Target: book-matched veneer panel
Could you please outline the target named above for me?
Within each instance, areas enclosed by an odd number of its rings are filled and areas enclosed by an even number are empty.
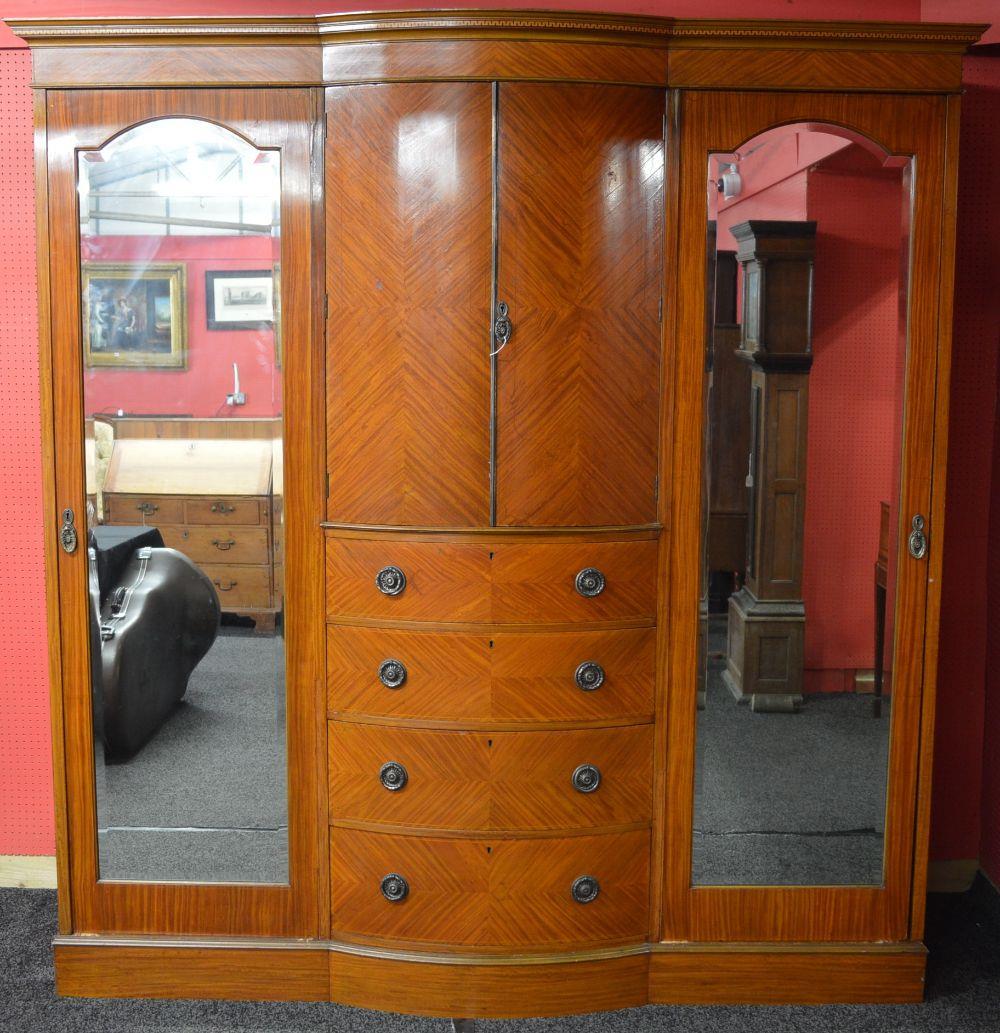
[[[327,603],[329,616],[437,622],[487,622],[490,618],[490,549],[483,544],[402,541],[395,539],[359,539],[327,537]],[[397,595],[387,595],[378,589],[376,579],[380,571],[390,566],[398,568],[405,577],[405,586]]]
[[[570,632],[480,633],[405,630],[329,625],[327,641],[327,679],[330,716],[493,727],[549,722],[584,723],[607,721],[635,723],[653,720],[655,628],[644,628]],[[387,687],[378,677],[382,664],[391,658],[405,667],[405,680],[396,688]],[[598,664],[604,677],[597,687],[580,688],[576,674],[584,664]]]
[[[530,526],[637,525],[655,520],[660,381],[665,97],[663,90],[626,86],[503,83],[499,101],[499,198],[497,298],[509,305],[513,334],[497,358],[497,524]]]
[[[650,821],[652,725],[581,730],[477,732],[426,730],[331,721],[329,735],[330,810],[332,822],[360,822],[417,829],[519,832],[621,827]],[[388,789],[379,778],[385,765],[396,765],[397,782],[402,771],[403,787]],[[596,783],[580,780],[580,768]]]
[[[487,532],[472,541],[412,540],[393,536],[366,538],[327,536],[328,617],[335,620],[344,618],[465,623],[528,624],[624,621],[653,621],[656,608],[657,536],[652,532],[628,541],[587,540],[526,542],[503,539],[491,540]],[[397,567],[405,576],[405,585],[396,595],[381,592],[375,579],[384,568]],[[603,587],[595,595],[584,595],[577,587],[577,576],[588,569],[600,573]]]
[[[475,526],[489,521],[490,401],[489,350],[492,300],[492,93],[489,83],[419,83],[339,86],[327,90],[326,204],[328,316],[327,378],[329,519],[351,522]]]
[[[335,827],[331,832],[332,927],[336,936],[419,946],[545,950],[573,945],[579,947],[645,941],[649,882],[649,833],[645,830],[624,833],[564,838],[474,840],[393,835]],[[403,900],[388,901],[379,887],[387,873],[402,876],[409,890]],[[573,883],[585,875],[597,881],[600,890],[588,904],[573,898]]]

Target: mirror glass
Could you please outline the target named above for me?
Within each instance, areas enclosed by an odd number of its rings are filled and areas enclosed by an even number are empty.
[[[886,789],[894,675],[893,634],[906,330],[911,168],[867,141],[828,125],[801,124],[776,128],[745,143],[736,154],[712,154],[708,166],[707,377],[701,626],[692,882],[719,885],[879,885],[882,881]]]
[[[282,399],[280,312],[280,174],[278,153],[258,150],[223,127],[196,119],[163,119],[135,126],[96,151],[80,152],[78,166],[86,474],[91,613],[91,659],[100,878],[110,880],[284,883],[288,878],[283,612]]]

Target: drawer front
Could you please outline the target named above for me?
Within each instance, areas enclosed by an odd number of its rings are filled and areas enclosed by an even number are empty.
[[[243,497],[208,497],[196,499],[190,499],[185,502],[185,523],[192,524],[258,525],[262,523],[263,510],[259,499]]]
[[[223,612],[240,609],[265,609],[271,607],[271,585],[269,568],[265,567],[218,565],[205,564],[200,566],[216,587]]]
[[[657,541],[648,539],[619,542],[549,542],[451,543],[339,538],[327,538],[327,578],[328,614],[332,619],[358,617],[374,619],[508,624],[571,623],[656,619]],[[379,575],[386,577],[380,590]]]
[[[160,530],[166,546],[182,552],[197,563],[253,564],[263,565],[268,563],[268,533],[266,528],[233,526],[199,527],[161,525]]]
[[[475,634],[330,626],[327,657],[329,706],[334,715],[360,715],[431,721],[521,723],[556,721],[573,722],[626,719],[638,722],[652,719],[655,675],[655,628],[587,632]],[[399,685],[400,668],[384,672],[383,665],[392,659],[406,672]],[[384,673],[390,685],[380,680]]]
[[[487,720],[490,716],[490,639],[485,635],[439,632],[400,631],[389,629],[329,625],[327,640],[328,705],[333,715],[359,715],[461,722]],[[382,665],[392,659],[402,666],[386,672]],[[386,676],[392,688],[379,679]],[[399,682],[403,669],[406,678]]]
[[[640,619],[655,620],[657,593],[657,543],[654,539],[622,542],[503,543],[496,548],[492,564],[492,618],[497,623],[550,623]],[[577,587],[577,576],[589,571],[597,572],[599,592],[585,596]]]
[[[428,829],[507,832],[602,828],[649,822],[651,808],[652,725],[621,728],[534,732],[467,732],[419,730],[333,722],[330,726],[329,745],[330,806],[333,820],[347,820]]]
[[[391,540],[331,539],[327,540],[328,613],[333,617],[360,617],[388,619],[466,622],[486,622],[489,618],[490,583],[490,551],[487,545],[426,542],[396,542]],[[387,571],[383,587],[397,591],[394,595],[380,590],[376,583],[381,571]],[[389,567],[402,572],[405,584],[397,577],[393,584]]]
[[[331,898],[333,931],[337,934],[438,946],[544,949],[645,941],[648,921],[649,832],[641,831],[612,835],[489,841],[389,835],[337,828],[331,834]],[[385,875],[400,875],[407,886],[403,899],[388,900],[381,889]],[[574,899],[574,883],[581,898],[596,884],[597,895],[585,903]]]
[[[182,500],[168,496],[150,496],[107,494],[103,498],[107,511],[106,522],[110,524],[159,526],[161,524],[179,524],[184,522],[183,507]]]

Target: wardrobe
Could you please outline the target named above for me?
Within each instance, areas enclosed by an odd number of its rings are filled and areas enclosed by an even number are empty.
[[[47,584],[59,865],[59,930],[54,947],[58,992],[103,998],[111,995],[331,1001],[455,1019],[571,1014],[647,1004],[919,1001],[927,952],[922,946],[944,501],[961,56],[983,27],[819,22],[714,22],[540,11],[411,11],[311,17],[24,20],[11,24],[34,51]],[[170,495],[199,512],[198,540],[236,585],[243,529],[229,508],[222,471],[200,459],[267,420],[267,480],[255,488],[273,622],[225,614],[176,714],[127,764],[104,758],[97,721],[102,644],[92,630],[110,604],[92,581],[100,524],[168,522],[178,551],[189,538],[183,517],[157,511],[156,453],[127,428],[141,418],[151,438],[174,438]],[[769,609],[741,642],[708,600],[707,458],[727,441],[712,439],[711,392],[792,377],[773,327],[791,310],[781,262],[790,257],[774,239],[749,273],[745,263],[726,318],[739,385],[712,364],[715,249],[734,251],[746,219],[815,222],[807,332],[795,347],[812,361],[807,433],[787,434],[789,392],[775,389],[750,435],[768,469],[756,547],[798,563],[800,596],[783,590],[778,561],[770,575]],[[823,189],[864,182],[874,208],[866,284],[884,272],[886,293],[847,295],[832,274],[844,205],[823,206]],[[885,663],[871,655],[865,608],[848,614],[818,572],[863,570],[866,607],[884,499],[891,519]],[[147,510],[111,520],[87,421],[118,416],[113,448],[149,471]],[[719,689],[728,651],[752,666],[760,699],[795,680],[805,701],[796,715],[741,702]],[[826,552],[830,482],[857,532]],[[792,599],[804,611],[804,660],[775,632]],[[853,406],[883,422],[885,447],[846,435]],[[834,363],[860,340],[869,361],[844,374]],[[875,715],[866,672],[883,665],[886,691]],[[766,541],[805,527],[805,545],[783,550]],[[829,630],[858,624],[858,647]],[[806,169],[820,187],[791,193]]]

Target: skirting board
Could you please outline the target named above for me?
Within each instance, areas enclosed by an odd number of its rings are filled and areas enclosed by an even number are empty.
[[[0,855],[0,887],[7,888],[42,889],[56,889],[56,858],[51,856]]]
[[[842,944],[660,944],[584,955],[524,956],[497,959],[480,956],[418,955],[414,953],[359,950],[343,944],[260,941],[158,941],[152,937],[106,938],[58,937],[55,944],[56,986],[61,995],[91,997],[137,997],[332,1001],[376,1010],[438,1017],[487,1018],[545,1017],[657,1004],[733,1004],[911,1003],[922,1000],[926,949],[919,943],[884,945]]]

